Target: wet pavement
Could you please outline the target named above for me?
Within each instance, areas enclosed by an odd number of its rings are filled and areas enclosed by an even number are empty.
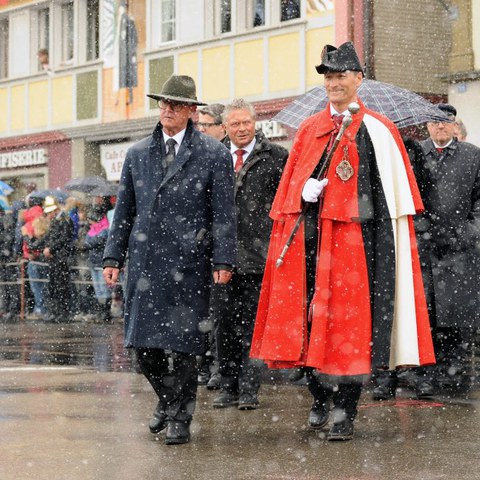
[[[192,443],[178,446],[164,446],[162,433],[157,438],[148,432],[148,422],[156,401],[151,389],[142,375],[136,373],[133,360],[122,347],[122,325],[72,324],[40,324],[25,322],[0,326],[0,480],[44,479],[89,480],[163,479],[234,480],[238,479],[353,480],[435,480],[439,479],[472,480],[480,478],[480,393],[477,388],[467,396],[437,396],[428,401],[416,401],[411,391],[403,391],[394,402],[371,402],[368,391],[362,396],[354,440],[347,442],[327,442],[324,433],[311,431],[305,425],[311,400],[305,386],[269,381],[261,389],[261,408],[255,411],[239,411],[235,409],[213,410],[211,403],[216,393],[200,387],[197,411],[192,426]]]

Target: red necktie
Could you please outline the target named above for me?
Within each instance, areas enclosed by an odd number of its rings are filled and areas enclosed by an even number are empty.
[[[327,148],[327,152],[328,150],[329,152],[333,145],[335,139],[340,129],[344,117],[345,116],[340,114],[336,114],[332,116],[332,120],[334,124],[334,129],[331,134]]]
[[[242,167],[244,162],[243,161],[243,154],[247,152],[246,151],[242,149],[239,149],[234,152],[235,153],[237,157],[234,168],[235,172],[238,172]]]
[[[443,148],[437,147],[436,149],[439,154],[441,155],[443,152]]]

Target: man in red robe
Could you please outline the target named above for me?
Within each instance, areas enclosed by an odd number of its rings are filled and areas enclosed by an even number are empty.
[[[353,426],[363,381],[373,368],[393,369],[400,365],[421,365],[435,362],[427,310],[412,219],[423,207],[415,179],[398,130],[388,119],[364,107],[356,95],[363,78],[362,68],[352,43],[348,42],[336,48],[327,44],[322,53],[322,64],[316,67],[318,73],[325,75],[325,86],[329,101],[325,110],[309,118],[300,126],[280,183],[270,214],[274,222],[250,355],[265,360],[270,368],[307,367],[308,387],[314,399],[309,418],[309,426],[319,430],[328,424],[331,406],[333,402],[333,423],[328,434],[328,440],[350,440],[353,435]],[[342,137],[323,179],[315,179],[342,121],[336,115],[345,115],[349,104],[355,101],[360,104],[360,110]],[[280,267],[276,262],[306,201],[311,205]]]

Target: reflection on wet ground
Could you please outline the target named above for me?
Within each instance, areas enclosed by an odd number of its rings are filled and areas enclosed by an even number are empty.
[[[133,360],[122,347],[122,325],[72,324],[44,325],[25,322],[21,324],[0,324],[0,480],[34,479],[99,480],[155,479],[236,480],[244,479],[293,480],[477,480],[480,467],[480,395],[477,389],[468,395],[437,396],[428,401],[415,399],[409,391],[402,391],[395,401],[372,402],[370,392],[363,393],[353,442],[335,443],[326,441],[326,431],[310,431],[305,424],[312,399],[305,386],[270,382],[262,386],[259,410],[242,412],[233,408],[213,409],[212,402],[216,394],[200,386],[197,409],[192,426],[192,444],[178,446],[163,445],[163,433],[153,437],[148,430],[148,422],[155,405],[155,397],[143,376],[136,373]]]
[[[99,371],[131,371],[135,363],[128,351],[123,348],[123,325],[119,322],[112,324],[82,323],[78,322],[51,324],[24,321],[13,324],[0,324],[0,361],[7,360],[23,364],[46,365],[74,365],[94,368]]]

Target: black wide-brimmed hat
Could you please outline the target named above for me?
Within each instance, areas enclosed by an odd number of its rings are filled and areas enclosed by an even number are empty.
[[[158,94],[147,94],[147,97],[157,100],[163,99],[178,102],[195,105],[208,105],[197,100],[196,93],[196,88],[194,80],[190,76],[182,75],[172,75],[164,84],[160,93]]]
[[[321,56],[321,64],[315,67],[319,74],[323,74],[329,71],[337,72],[352,71],[358,71],[364,73],[359,59],[352,42],[346,42],[337,48],[328,44],[323,48]]]

